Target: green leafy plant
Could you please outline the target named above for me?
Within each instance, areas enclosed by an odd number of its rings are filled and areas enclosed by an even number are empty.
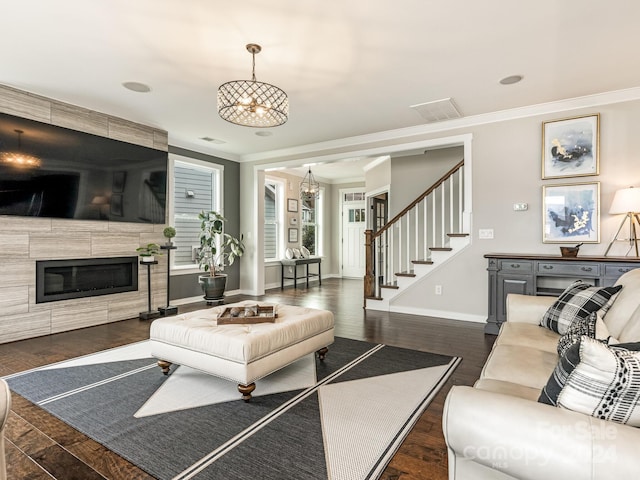
[[[153,243],[149,243],[149,244],[139,247],[136,250],[141,257],[146,257],[150,256],[161,255],[161,248],[159,244]]]
[[[163,236],[169,240],[176,236],[176,230],[175,228],[171,226],[168,226],[164,228],[163,232]]]
[[[243,235],[238,239],[224,232],[224,224],[226,220],[222,215],[215,211],[201,211],[198,217],[201,223],[200,244],[200,248],[198,254],[198,260],[200,268],[210,273],[210,276],[216,276],[216,271],[226,265],[232,265],[237,257],[241,257],[244,253],[245,247],[243,243]]]

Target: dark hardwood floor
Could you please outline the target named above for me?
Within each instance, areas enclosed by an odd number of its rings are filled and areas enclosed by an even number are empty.
[[[382,480],[447,479],[447,457],[441,424],[441,416],[446,395],[452,384],[472,385],[477,378],[495,338],[484,334],[482,324],[402,314],[366,311],[362,307],[362,280],[326,279],[320,287],[314,281],[309,288],[271,290],[261,297],[236,296],[226,298],[227,303],[248,299],[277,302],[330,310],[335,314],[337,336],[462,357],[463,361],[442,390],[423,414],[382,475]],[[6,432],[6,450],[9,480],[42,479],[112,479],[125,480],[153,478],[128,462],[14,393],[13,405]],[[6,375],[149,338],[149,322],[133,319],[100,326],[0,345],[0,376]],[[205,301],[179,307],[179,313],[206,307]]]

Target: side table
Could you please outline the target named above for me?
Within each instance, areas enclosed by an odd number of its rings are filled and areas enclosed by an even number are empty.
[[[148,311],[144,312],[140,312],[139,318],[143,320],[148,320],[156,318],[160,316],[160,312],[156,310],[152,311],[151,306],[151,265],[155,265],[159,263],[155,260],[151,262],[147,262],[139,261],[140,265],[147,265],[147,276],[148,298]]]
[[[167,251],[167,281],[166,306],[159,308],[160,315],[167,316],[176,315],[178,311],[178,308],[170,305],[170,267],[171,263],[170,259],[171,255],[171,250],[177,249],[177,247],[173,245],[162,245],[161,249]]]
[[[309,258],[289,259],[281,259],[281,289],[284,289],[284,279],[294,279],[294,289],[297,288],[297,282],[298,278],[306,278],[306,286],[309,287],[309,278],[318,276],[319,281],[319,285],[321,285],[321,257],[313,257]],[[298,277],[297,272],[297,265],[306,265],[306,275]],[[318,264],[318,273],[309,273],[309,264]],[[293,267],[293,277],[289,277],[285,276],[285,267]]]

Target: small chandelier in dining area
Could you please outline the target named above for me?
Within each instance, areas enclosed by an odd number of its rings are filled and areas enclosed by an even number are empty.
[[[300,197],[302,200],[314,198],[318,198],[320,193],[320,187],[319,183],[315,178],[311,171],[310,166],[308,172],[304,177],[302,182],[300,185]]]
[[[21,137],[24,132],[23,130],[15,129],[14,131],[17,135],[18,141],[17,139],[18,149],[11,151],[4,151],[0,152],[0,163],[3,164],[18,168],[39,168],[41,164],[40,159],[22,151],[22,146]]]
[[[224,83],[218,88],[217,103],[218,112],[221,118],[232,123],[243,126],[263,128],[282,125],[288,120],[289,106],[287,94],[281,89],[273,85],[255,80],[255,55],[261,51],[260,45],[254,44],[248,44],[245,49],[252,54],[252,80],[237,80]]]

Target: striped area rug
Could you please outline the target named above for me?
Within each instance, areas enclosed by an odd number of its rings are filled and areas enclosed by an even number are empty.
[[[336,337],[323,363],[310,355],[259,381],[250,404],[241,400],[235,384],[183,366],[173,366],[169,376],[163,376],[150,355],[148,342],[141,342],[6,377],[11,389],[161,480],[212,479],[297,479],[361,480],[377,478],[421,414],[460,362],[457,358]]]

